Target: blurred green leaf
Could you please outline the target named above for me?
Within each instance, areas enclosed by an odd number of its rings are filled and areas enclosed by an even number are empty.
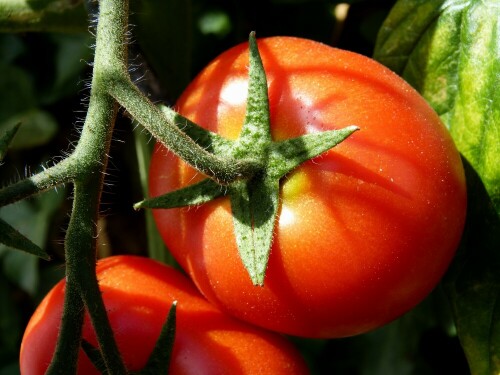
[[[434,292],[419,305],[398,319],[372,332],[352,337],[330,340],[321,340],[293,339],[310,365],[313,374],[391,375],[436,375],[447,374],[462,375],[467,374],[465,359],[457,355],[461,350],[457,340],[451,313],[445,296],[441,288],[437,288]],[[434,362],[434,358],[439,358],[442,368]],[[457,351],[449,350],[450,345]]]
[[[7,151],[14,137],[18,131],[20,126],[20,123],[16,123],[12,128],[6,130],[0,137],[0,162],[4,158]]]
[[[399,0],[394,7],[379,33],[374,57],[401,75],[423,95],[438,113],[448,128],[463,156],[467,174],[468,192],[468,216],[461,249],[446,279],[446,287],[454,312],[458,332],[472,371],[473,375],[491,375],[500,373],[500,250],[500,90],[500,6],[498,1],[458,0]]]
[[[8,34],[0,34],[0,61],[7,64],[12,62],[16,58],[24,51],[25,47],[21,40],[21,39],[18,35]]]
[[[0,208],[0,218],[7,220],[11,225],[22,233],[34,243],[41,248],[45,247],[51,217],[56,208],[60,205],[65,196],[64,192],[60,191],[51,191],[38,196],[31,201],[25,200]],[[13,282],[28,293],[32,295],[36,293],[39,284],[38,265],[38,258],[31,255],[12,250],[7,246],[0,244],[0,253],[2,261],[4,274]]]
[[[42,145],[49,142],[56,134],[58,130],[58,124],[52,115],[48,112],[37,109],[33,109],[19,113],[0,124],[0,129],[9,128],[14,124],[19,123],[22,125],[10,145],[11,149],[27,149]]]
[[[45,265],[45,267],[40,268],[39,273],[39,281],[37,289],[36,294],[33,299],[34,305],[38,305],[48,292],[53,288],[55,284],[62,280],[65,276],[65,269],[64,264],[58,263],[51,260],[50,264]]]
[[[21,38],[13,36],[9,38],[0,38],[0,51],[4,50],[11,56],[4,60],[17,66],[0,63],[0,131],[4,131],[20,121],[23,125],[20,131],[13,141],[12,148],[17,149],[25,149],[39,146],[48,142],[58,132],[58,125],[53,115],[48,112],[44,106],[51,105],[61,99],[77,92],[82,86],[82,74],[87,65],[86,60],[91,60],[90,36],[86,34],[68,35],[53,34],[33,38],[37,43],[38,52],[27,49]]]
[[[152,139],[152,135],[145,129],[141,127],[138,123],[134,122],[134,134],[135,148],[137,159],[137,169],[139,176],[142,194],[145,198],[149,196],[148,177],[149,166],[152,152],[155,143]],[[176,264],[171,254],[167,249],[159,233],[155,222],[153,216],[152,210],[142,210],[145,216],[145,220],[148,255],[151,258],[172,266]]]
[[[425,341],[425,336],[434,333],[439,333],[443,337],[454,333],[452,319],[442,291],[438,288],[423,302],[417,307],[393,322],[373,332],[369,333],[363,338],[370,349],[366,351],[363,363],[363,375],[395,375],[428,374],[432,373],[430,361],[424,356],[421,347]],[[451,373],[455,373],[453,365],[447,365]],[[429,347],[429,351],[440,349],[436,343],[433,349]]]
[[[500,89],[500,38],[499,34],[500,16],[500,6],[497,0],[482,1],[478,0],[400,0],[395,6],[380,31],[374,57],[381,62],[401,75],[424,96],[438,113],[449,129],[460,151],[480,176],[498,213],[500,214]]]
[[[12,299],[11,291],[8,286],[7,281],[4,276],[0,274],[0,333],[1,331],[0,340],[0,358],[7,358],[11,355],[16,352],[20,336],[20,317],[16,311],[16,307]]]
[[[445,279],[445,286],[454,312],[458,333],[467,356],[473,375],[497,375],[500,371],[500,282],[499,278],[500,262],[500,219],[495,211],[481,180],[474,170],[466,163],[466,170],[468,193],[468,207],[467,220],[461,246],[454,262]]]
[[[37,290],[39,281],[38,258],[28,253],[16,251],[8,251],[3,257],[3,271],[8,279],[16,283],[19,287],[30,295],[34,295]]]
[[[191,0],[143,0],[132,2],[132,23],[137,25],[134,29],[134,33],[140,48],[162,86],[166,91],[166,95],[174,101],[190,81],[192,37]]]
[[[44,111],[37,109],[37,100],[32,80],[26,72],[19,68],[7,65],[0,65],[0,132],[4,132],[11,128],[18,123],[22,124],[11,144],[11,148],[16,149],[20,149],[29,148],[43,144],[50,140],[54,136],[57,131],[58,127],[52,115]]]
[[[198,26],[202,34],[213,34],[222,37],[226,36],[231,30],[231,21],[227,13],[221,11],[217,11],[213,10],[202,14],[198,20]]]
[[[87,61],[92,60],[91,38],[90,34],[78,34],[74,35],[60,34],[54,34],[50,36],[50,41],[55,44],[55,52],[53,57],[55,70],[54,77],[48,90],[38,97],[41,104],[51,104],[64,97],[75,93],[82,87],[79,85],[84,77],[80,76],[87,65]]]
[[[1,368],[0,369],[0,375],[19,375],[20,371],[19,364],[16,362],[12,363],[11,363]]]
[[[8,65],[0,64],[0,124],[2,124],[11,117],[16,114],[27,110],[36,106],[36,100],[32,81],[28,74],[23,69]]]
[[[87,25],[87,15],[82,0],[37,0],[19,1],[5,0],[0,2],[0,32],[26,32],[30,31],[47,32],[79,32],[84,31]]]

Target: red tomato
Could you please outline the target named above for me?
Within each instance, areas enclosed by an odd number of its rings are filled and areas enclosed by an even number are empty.
[[[308,374],[307,370],[298,352],[282,337],[242,323],[222,313],[201,296],[191,282],[177,271],[147,258],[128,256],[113,256],[98,262],[97,271],[103,298],[120,351],[129,370],[136,371],[144,366],[155,344],[172,302],[177,299],[177,327],[169,375],[190,374],[194,375],[205,374],[270,374]],[[65,282],[61,281],[46,296],[33,315],[26,329],[21,348],[20,359],[21,375],[44,375],[53,353],[62,311]],[[82,351],[79,358],[78,373],[84,375],[99,374]],[[82,336],[93,345],[98,345],[89,320],[86,316]]]
[[[276,141],[309,133],[358,125],[360,130],[329,152],[305,163],[283,179],[281,187],[281,205],[263,288],[253,286],[238,256],[228,197],[221,198],[196,208],[158,209],[154,213],[159,230],[169,249],[206,297],[232,315],[272,330],[309,337],[341,337],[365,332],[389,322],[415,306],[435,287],[450,263],[460,239],[465,217],[466,197],[464,174],[460,157],[446,129],[436,114],[414,89],[390,71],[369,58],[307,40],[287,37],[275,37],[258,41],[268,79],[272,135]],[[176,109],[187,118],[227,138],[236,139],[243,123],[246,104],[248,64],[247,43],[228,50],[210,63],[189,86],[178,101]],[[158,145],[153,155],[149,175],[151,196],[156,196],[194,182],[203,177]]]

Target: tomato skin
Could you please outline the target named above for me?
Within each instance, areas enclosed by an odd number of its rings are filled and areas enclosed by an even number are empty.
[[[228,198],[221,198],[196,208],[162,209],[154,210],[154,216],[163,239],[174,256],[209,300],[234,316],[269,329],[289,334],[310,337],[341,337],[359,334],[378,327],[396,318],[415,306],[433,289],[445,272],[457,248],[465,220],[466,198],[464,173],[460,158],[451,138],[437,115],[414,89],[386,68],[368,58],[303,39],[276,37],[258,41],[268,80],[271,117],[271,131],[275,141],[295,137],[302,134],[357,125],[361,129],[331,151],[302,165],[283,180],[281,192],[281,206],[263,288],[253,286],[238,256]],[[199,74],[179,99],[176,109],[189,119],[210,130],[232,139],[237,138],[244,119],[248,68],[247,44],[241,44],[220,55]],[[150,196],[156,196],[194,182],[203,178],[158,144],[150,166]]]
[[[136,371],[143,367],[157,339],[172,302],[177,299],[177,327],[169,375],[225,374],[309,374],[302,359],[289,342],[279,336],[242,323],[222,313],[203,298],[189,280],[177,271],[147,258],[132,256],[114,256],[98,261],[97,271],[103,298],[120,351],[129,370]],[[44,375],[54,350],[62,309],[65,282],[61,281],[51,290],[38,307],[27,326],[23,339],[20,356],[21,375]],[[87,375],[100,374],[81,351],[78,366],[78,374]],[[97,345],[94,332],[87,316],[83,328],[83,337],[93,345]]]

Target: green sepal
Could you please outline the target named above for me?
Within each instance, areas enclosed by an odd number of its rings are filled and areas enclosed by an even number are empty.
[[[224,187],[218,184],[213,180],[208,178],[195,184],[155,197],[146,199],[134,205],[134,209],[147,208],[171,208],[203,204],[223,195],[227,192],[227,187]]]
[[[277,217],[279,196],[279,178],[270,177],[266,172],[255,175],[251,180],[234,183],[231,187],[230,194],[235,235],[240,257],[254,285],[263,285],[274,231],[274,225]],[[239,137],[236,141],[234,146],[233,155],[238,158],[251,156],[260,159],[263,165],[267,164],[268,155],[273,142],[270,130],[270,117],[267,80],[262,60],[259,53],[255,33],[251,32],[249,38],[249,79],[246,112],[243,126]]]
[[[130,372],[130,374],[141,375],[155,375],[157,374],[168,373],[173,347],[175,341],[176,327],[176,311],[177,301],[174,301],[171,306],[166,320],[162,327],[160,334],[144,368],[137,372]],[[81,344],[82,349],[96,369],[103,375],[108,375],[108,371],[101,352],[98,348],[94,346],[84,339],[82,339]]]
[[[21,124],[17,123],[15,126],[5,132],[4,133],[0,138],[0,162],[4,158],[6,153],[7,153],[8,148],[17,132],[18,131]]]
[[[260,175],[255,177],[248,183],[243,182],[236,184],[231,187],[231,205],[236,239],[241,259],[254,285],[263,285],[271,247],[278,210],[279,202],[279,179],[269,177],[265,175]]]
[[[299,165],[304,162],[322,154],[331,149],[343,141],[360,128],[356,126],[350,126],[337,130],[333,130],[317,133],[308,134],[272,144],[272,150],[269,156],[269,169],[268,174],[272,175],[278,178],[282,177],[294,169]]]
[[[173,110],[167,106],[161,105],[159,108],[170,122],[174,124],[194,141],[208,151],[218,155],[224,155],[230,152],[233,145],[233,142],[224,138],[219,135],[201,127]]]
[[[50,260],[50,256],[43,250],[38,246],[31,241],[14,228],[5,222],[4,220],[0,219],[0,242],[8,246],[28,253],[39,257],[45,260]]]
[[[233,156],[237,158],[249,157],[259,158],[265,161],[269,147],[272,142],[270,130],[270,119],[267,80],[263,64],[258,49],[254,31],[249,36],[249,57],[250,61],[249,72],[249,79],[247,101],[244,123],[239,137],[236,141],[234,147]]]
[[[176,329],[176,311],[177,301],[174,301],[170,309],[166,320],[162,328],[162,330],[153,350],[144,368],[137,373],[137,375],[152,375],[169,373],[168,372],[175,339]]]

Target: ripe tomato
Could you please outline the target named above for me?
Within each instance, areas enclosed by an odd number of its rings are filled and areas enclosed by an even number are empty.
[[[274,37],[258,41],[268,80],[272,136],[276,141],[309,133],[358,125],[360,130],[329,152],[303,164],[283,179],[281,185],[281,205],[263,287],[254,287],[238,256],[228,197],[221,198],[195,208],[157,209],[154,213],[159,230],[169,249],[206,297],[229,313],[260,326],[289,334],[313,337],[340,337],[362,333],[387,323],[418,304],[436,285],[449,265],[460,239],[465,217],[466,201],[464,174],[460,157],[446,129],[436,114],[414,89],[390,71],[371,59],[307,40],[287,37]],[[227,138],[237,138],[244,119],[247,91],[248,58],[247,45],[243,44],[226,51],[207,66],[189,86],[178,101],[176,109],[192,121]],[[150,169],[150,195],[156,196],[197,181],[202,177],[160,146],[156,146]]]
[[[242,323],[222,313],[203,298],[189,280],[177,271],[147,258],[128,256],[113,256],[98,262],[97,271],[103,297],[118,346],[128,369],[134,371],[141,369],[146,362],[155,344],[172,302],[178,300],[176,334],[169,374],[218,374],[304,374],[308,372],[299,354],[285,339],[272,333]],[[53,354],[62,311],[65,282],[61,281],[46,296],[33,315],[24,334],[20,356],[21,374],[26,375],[44,374]],[[78,373],[84,375],[99,374],[82,350],[79,359]],[[93,345],[97,345],[94,332],[87,316],[83,328],[83,337]]]

